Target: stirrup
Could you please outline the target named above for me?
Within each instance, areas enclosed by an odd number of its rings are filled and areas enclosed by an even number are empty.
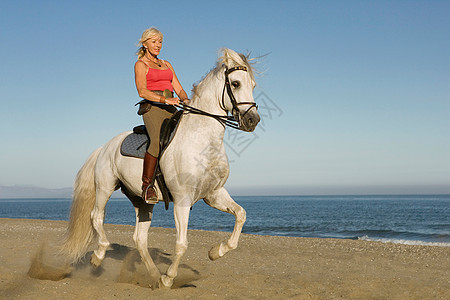
[[[144,189],[143,188],[142,199],[148,204],[155,204],[159,202],[159,201],[157,197],[156,191],[155,191],[153,186],[149,185]],[[155,195],[154,197],[147,198],[147,191],[152,188]]]

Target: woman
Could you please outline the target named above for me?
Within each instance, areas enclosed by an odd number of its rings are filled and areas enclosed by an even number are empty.
[[[183,89],[179,81],[171,64],[168,62],[158,58],[161,50],[163,37],[162,33],[156,28],[149,28],[143,32],[142,36],[139,42],[140,48],[137,53],[138,60],[135,64],[135,80],[136,86],[139,96],[145,99],[141,104],[138,114],[141,114],[148,133],[150,137],[150,144],[145,154],[142,179],[142,198],[149,204],[157,202],[156,192],[153,187],[152,181],[156,166],[160,150],[159,148],[160,132],[161,127],[164,120],[171,117],[176,110],[173,105],[179,104],[180,100],[184,101],[188,100],[187,94]],[[172,94],[168,97],[163,95],[163,90],[169,90]],[[179,98],[173,97],[173,91],[175,91]]]

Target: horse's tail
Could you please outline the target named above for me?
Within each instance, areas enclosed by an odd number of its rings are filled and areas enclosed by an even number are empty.
[[[73,199],[71,207],[69,224],[65,235],[61,249],[64,255],[72,262],[79,262],[86,252],[88,247],[94,236],[94,232],[91,219],[91,213],[94,207],[96,197],[96,193],[94,177],[94,172],[96,161],[100,151],[103,148],[97,148],[89,157],[83,166],[79,171],[76,177],[74,188]]]

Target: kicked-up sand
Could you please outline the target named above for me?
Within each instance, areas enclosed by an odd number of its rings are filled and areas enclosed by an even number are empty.
[[[238,248],[216,261],[208,260],[208,252],[211,247],[228,238],[230,233],[193,230],[188,231],[189,247],[183,259],[171,290],[153,289],[148,287],[150,280],[136,250],[132,238],[134,227],[123,225],[105,225],[106,233],[112,244],[101,267],[94,270],[89,263],[90,251],[83,262],[71,267],[59,262],[52,246],[65,231],[68,222],[20,219],[0,219],[0,299],[142,299],[146,298],[163,299],[371,299],[450,299],[450,247],[416,246],[364,241],[264,236],[242,234]],[[151,228],[149,234],[149,251],[162,274],[172,261],[175,245],[175,229]]]

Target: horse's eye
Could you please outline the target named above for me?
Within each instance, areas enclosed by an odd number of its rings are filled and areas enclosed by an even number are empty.
[[[234,81],[230,84],[232,84],[233,88],[239,88],[240,86],[240,82],[238,81]]]

